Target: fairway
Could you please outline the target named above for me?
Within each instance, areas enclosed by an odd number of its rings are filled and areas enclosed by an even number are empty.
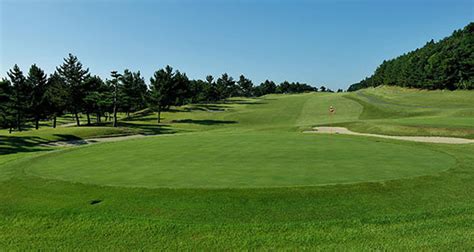
[[[402,143],[383,142],[372,139],[355,139],[347,136],[305,135],[298,133],[273,134],[263,133],[245,133],[236,135],[232,134],[206,134],[165,137],[152,137],[144,139],[102,144],[49,154],[29,161],[31,165],[26,169],[28,173],[43,177],[78,182],[105,185],[137,187],[206,188],[305,186],[340,183],[350,183],[393,179],[414,176],[433,174],[454,166],[455,160],[447,154],[436,152],[419,145],[409,145]]]
[[[350,93],[310,93],[290,95],[269,95],[259,98],[235,98],[216,104],[192,104],[163,113],[163,126],[156,127],[156,114],[143,114],[121,122],[121,128],[101,127],[63,127],[24,132],[10,136],[5,132],[1,133],[0,151],[6,154],[0,156],[0,247],[15,249],[47,249],[53,246],[66,250],[73,248],[110,250],[142,248],[146,250],[167,249],[211,250],[256,248],[285,249],[291,250],[299,248],[341,250],[394,249],[419,250],[437,248],[445,251],[453,248],[470,249],[474,243],[473,202],[474,143],[456,145],[413,142],[355,135],[302,133],[315,127],[325,126],[346,127],[353,131],[392,135],[444,136],[473,138],[472,115],[472,92],[452,92],[444,102],[441,91],[424,92],[388,87],[382,87]],[[74,147],[45,147],[37,144],[53,140],[83,139],[111,135],[153,133],[158,135],[113,142],[103,142]],[[328,106],[336,106],[337,113],[331,118],[327,112]]]

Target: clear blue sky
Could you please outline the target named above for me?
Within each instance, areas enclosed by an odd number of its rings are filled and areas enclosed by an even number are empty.
[[[383,61],[422,46],[431,39],[441,39],[474,20],[474,0],[397,1],[381,0],[316,0],[312,1],[270,0],[205,0],[201,1],[103,0],[27,0],[0,0],[0,76],[6,76],[7,70],[17,63],[25,73],[34,62],[50,74],[69,52],[77,56],[92,73],[107,78],[111,70],[141,70],[147,81],[154,71],[168,64],[187,73],[190,78],[203,78],[208,74],[219,75],[225,71],[236,78],[243,73],[257,84],[268,78],[278,82],[285,80],[305,82],[316,86],[325,85],[334,89],[344,88],[370,74]]]

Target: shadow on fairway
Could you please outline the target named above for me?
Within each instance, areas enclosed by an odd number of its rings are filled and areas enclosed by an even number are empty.
[[[184,110],[178,111],[176,112],[184,112],[201,111],[216,112],[220,112],[224,111],[229,108],[231,107],[229,106],[228,106],[220,104],[195,104],[197,105],[192,105],[194,106],[184,108]]]
[[[47,140],[36,136],[0,136],[0,155],[14,154],[21,152],[25,152],[44,151],[45,149],[40,147],[39,144],[43,144],[51,142]],[[58,134],[60,135],[54,135],[58,137],[57,141],[63,141],[78,140],[76,141],[83,140],[75,136],[69,135],[64,135]]]
[[[130,123],[126,121],[121,121],[123,122],[119,122],[119,126],[122,127],[126,127],[138,130],[139,135],[140,134],[147,135],[170,134],[178,133],[178,131],[174,129],[170,128],[170,126],[165,124],[162,124],[158,125],[154,123],[155,124],[143,123]],[[156,119],[152,119],[152,121],[156,121]]]
[[[172,123],[186,123],[204,125],[211,125],[228,124],[233,124],[237,123],[237,121],[221,120],[201,120],[187,119],[183,119],[181,120],[173,120]]]
[[[266,102],[260,101],[251,101],[239,99],[235,99],[231,100],[227,100],[223,103],[228,104],[236,104],[253,105],[257,105],[266,104]],[[274,100],[272,99],[264,99],[267,100]]]

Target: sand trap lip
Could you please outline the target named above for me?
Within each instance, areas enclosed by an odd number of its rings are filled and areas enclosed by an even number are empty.
[[[355,132],[351,131],[346,128],[342,127],[314,127],[312,131],[305,131],[305,133],[333,134],[342,134],[362,136],[366,136],[383,138],[401,140],[418,142],[433,143],[456,144],[465,144],[474,143],[474,140],[470,139],[449,137],[425,136],[393,136],[376,134],[362,133]]]
[[[71,147],[90,144],[96,143],[109,142],[121,141],[125,140],[141,138],[146,137],[146,135],[128,135],[124,136],[115,136],[99,138],[82,139],[78,140],[62,141],[55,141],[42,144],[40,144],[40,146],[45,147]]]
[[[42,144],[40,144],[40,146],[45,147],[72,147],[90,144],[110,142],[114,142],[127,140],[144,138],[149,137],[160,137],[169,136],[182,135],[180,134],[166,134],[150,135],[137,134],[133,135],[128,135],[114,136],[95,138],[75,140],[65,141],[55,141]]]

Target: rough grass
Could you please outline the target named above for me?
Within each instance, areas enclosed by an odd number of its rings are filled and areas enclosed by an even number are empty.
[[[37,145],[3,144],[16,150],[0,156],[0,248],[7,250],[43,249],[124,250],[138,249],[157,250],[221,250],[264,249],[293,250],[472,250],[474,246],[474,202],[471,197],[474,187],[474,145],[425,144],[350,136],[302,136],[300,132],[313,126],[335,123],[351,125],[364,130],[364,125],[374,125],[385,131],[391,126],[393,134],[410,135],[410,128],[437,128],[473,130],[466,115],[472,115],[471,92],[452,92],[444,99],[443,93],[385,88],[373,89],[364,97],[353,94],[323,94],[273,95],[258,99],[239,99],[223,104],[190,106],[165,113],[163,126],[155,126],[156,115],[145,113],[121,122],[128,129],[153,133],[192,132],[191,134],[167,137],[165,146],[148,139],[102,144],[54,154],[64,162],[71,160],[63,155],[82,154],[91,149],[91,155],[82,156],[86,165],[68,167],[52,162],[51,166],[34,163],[39,159],[48,159],[51,154]],[[197,155],[205,141],[211,141],[206,146],[226,158],[215,157],[217,161],[234,163],[233,171],[240,171],[237,164],[259,160],[262,167],[267,166],[273,171],[272,163],[282,163],[288,168],[279,170],[284,176],[277,180],[290,182],[305,163],[306,157],[318,151],[340,150],[341,155],[330,153],[339,165],[346,159],[358,159],[348,154],[368,155],[364,151],[377,153],[381,160],[362,160],[360,165],[367,165],[364,176],[383,175],[389,165],[399,161],[399,168],[394,167],[388,172],[419,171],[420,167],[442,167],[449,170],[419,176],[376,182],[367,182],[339,185],[274,188],[196,188],[182,189],[113,187],[63,181],[51,178],[41,178],[30,173],[37,170],[33,166],[41,166],[53,177],[62,172],[72,180],[96,183],[111,183],[115,171],[102,177],[103,181],[90,181],[98,178],[99,168],[92,170],[93,165],[102,164],[110,169],[115,168],[111,159],[117,150],[142,148],[157,159],[168,158],[171,166],[180,162],[180,151],[171,148],[183,148],[182,157]],[[266,141],[269,149],[278,149],[278,145],[271,139],[292,141],[294,148],[285,149],[300,159],[296,164],[290,158],[262,156],[263,148],[257,143]],[[424,164],[408,162],[404,159],[415,153],[431,156]],[[212,167],[200,167],[192,173],[183,175],[183,182],[206,177],[194,172],[202,169],[209,171]],[[235,147],[246,154],[244,146],[254,146],[246,155],[237,159],[228,153]],[[335,104],[338,113],[332,118],[326,114],[327,106]],[[325,163],[318,157],[308,157],[309,161]],[[404,112],[405,108],[417,105],[416,111]],[[92,150],[107,149],[101,159],[101,154]],[[40,138],[48,138],[52,133],[45,132]],[[228,137],[225,142],[212,137]],[[141,169],[132,162],[129,168]],[[131,172],[130,179],[141,174]],[[300,179],[315,179],[312,175]],[[198,161],[205,157],[194,156]],[[333,174],[341,178],[345,174]],[[357,99],[346,99],[354,95]]]

